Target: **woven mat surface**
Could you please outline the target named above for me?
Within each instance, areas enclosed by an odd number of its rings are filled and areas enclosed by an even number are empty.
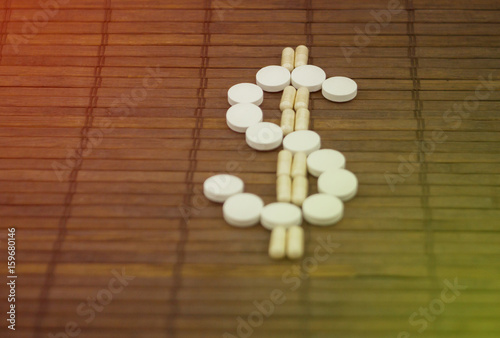
[[[214,337],[303,338],[498,338],[500,334],[500,119],[499,110],[500,2],[493,0],[370,0],[348,1],[308,0],[45,0],[0,0],[0,262],[5,279],[0,285],[1,337],[182,338]],[[321,134],[323,146],[344,152],[348,168],[357,175],[360,185],[357,197],[345,205],[345,219],[331,228],[305,226],[306,254],[302,261],[271,261],[267,255],[269,232],[260,227],[239,230],[224,223],[220,206],[205,200],[201,190],[203,181],[215,173],[230,172],[245,180],[247,191],[261,195],[266,203],[274,201],[277,151],[258,153],[247,147],[243,136],[226,128],[227,89],[238,82],[254,82],[257,69],[280,62],[282,48],[302,44],[310,46],[310,62],[325,69],[329,76],[340,75],[356,79],[360,89],[355,101],[336,105],[315,92],[311,97],[311,128]],[[16,228],[16,331],[7,329],[8,293],[8,228]],[[279,94],[266,93],[263,107],[266,121],[279,123]],[[310,191],[315,192],[316,180],[310,179]]]

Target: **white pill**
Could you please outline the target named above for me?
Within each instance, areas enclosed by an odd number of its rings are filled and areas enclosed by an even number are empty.
[[[231,106],[228,110],[226,114],[226,121],[229,128],[235,132],[244,133],[247,128],[262,121],[263,119],[263,113],[260,107],[254,104],[248,103],[242,103]]]
[[[228,90],[228,101],[230,105],[234,105],[240,103],[252,103],[259,106],[263,103],[264,95],[262,88],[254,84],[250,83],[241,83],[233,86]]]
[[[269,92],[278,92],[283,90],[290,85],[290,80],[291,78],[290,71],[284,67],[278,66],[267,66],[258,71],[256,78],[257,85],[261,87],[264,91]]]
[[[211,177],[205,180],[203,187],[206,198],[214,202],[222,203],[232,196],[243,192],[244,188],[244,182],[239,178],[235,176],[231,175],[224,174],[220,174]]]
[[[319,176],[318,181],[318,192],[325,193],[337,197],[343,201],[347,201],[351,199],[356,195],[358,188],[358,181],[355,175],[351,172],[347,170],[343,169],[329,169],[324,172]]]
[[[312,175],[316,177],[320,176],[324,172],[329,169],[341,169],[345,168],[346,160],[343,154],[335,150],[331,149],[323,149],[312,152],[307,159],[307,164],[308,172]]]
[[[272,150],[277,148],[281,145],[283,137],[283,132],[281,128],[277,125],[273,123],[267,122],[261,122],[247,128],[246,133],[246,141],[249,146],[254,149],[262,151]]]
[[[356,82],[349,78],[340,76],[328,78],[323,84],[322,87],[322,93],[325,98],[331,101],[336,102],[346,102],[351,100],[355,98],[357,94],[357,86]]]
[[[323,83],[326,79],[326,73],[319,67],[312,65],[305,65],[294,69],[291,76],[292,84],[295,88],[305,87],[309,89],[310,92],[315,92],[321,90]]]
[[[287,231],[285,227],[280,226],[272,229],[269,245],[268,253],[270,258],[275,259],[283,259],[286,253]]]
[[[255,225],[260,222],[260,216],[264,203],[260,197],[254,194],[246,193],[240,193],[230,197],[223,203],[223,216],[226,222],[231,225],[237,227],[247,227]]]
[[[344,209],[343,202],[339,198],[326,194],[319,194],[311,195],[306,199],[302,205],[302,209],[304,214],[304,219],[309,223],[313,225],[324,226],[335,224],[342,219]]]
[[[289,134],[283,139],[283,146],[285,150],[289,150],[294,154],[298,152],[303,152],[307,155],[316,150],[320,149],[321,145],[321,140],[319,135],[315,132],[308,130],[303,130],[299,131],[296,131]]]
[[[282,226],[285,227],[298,226],[302,224],[302,212],[300,208],[294,205],[289,203],[276,202],[267,205],[262,209],[261,216],[261,222],[262,226],[270,230],[276,227]]]
[[[302,257],[304,252],[304,232],[302,226],[294,226],[287,229],[286,244],[286,254],[289,259],[298,259]]]

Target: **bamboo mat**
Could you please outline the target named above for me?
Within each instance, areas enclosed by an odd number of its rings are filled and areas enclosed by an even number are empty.
[[[493,0],[336,1],[318,0],[181,0],[59,0],[45,19],[38,0],[0,0],[0,169],[1,263],[7,265],[7,228],[16,227],[17,248],[16,332],[6,329],[7,285],[1,282],[2,337],[148,337],[281,337],[402,338],[413,337],[496,338],[500,336],[500,209],[499,102],[500,2]],[[276,152],[256,153],[246,146],[243,135],[232,133],[225,124],[226,92],[234,83],[253,82],[258,68],[279,63],[282,47],[306,44],[311,48],[311,63],[324,68],[329,76],[340,75],[356,79],[360,89],[356,100],[336,105],[314,93],[311,102],[312,128],[321,135],[324,147],[342,151],[360,183],[358,196],[346,204],[345,218],[332,228],[306,226],[306,257],[300,262],[273,262],[266,255],[269,233],[261,227],[235,229],[222,222],[220,205],[208,203],[201,194],[202,181],[216,172],[232,172],[245,180],[249,192],[258,193],[269,203],[274,200]],[[278,122],[280,94],[266,94],[263,106],[266,121]],[[271,313],[259,314],[255,303],[268,305],[277,289],[284,293]],[[388,25],[377,23],[376,14],[395,3],[402,9],[390,15]],[[457,293],[447,290],[449,282],[464,286]],[[131,276],[120,284],[115,274]]]

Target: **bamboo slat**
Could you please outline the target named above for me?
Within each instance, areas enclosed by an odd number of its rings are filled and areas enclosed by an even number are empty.
[[[46,22],[32,23],[44,16],[39,0],[0,0],[0,215],[3,226],[0,233],[0,262],[7,262],[7,228],[16,227],[16,332],[2,325],[0,337],[41,338],[63,333],[69,323],[77,323],[78,337],[165,338],[243,337],[237,318],[258,322],[256,302],[268,301],[273,290],[282,290],[287,300],[253,327],[251,337],[328,338],[406,338],[420,335],[439,338],[495,338],[499,337],[500,175],[500,77],[500,2],[492,0],[370,0],[348,1],[310,0],[182,0],[99,0],[61,1]],[[225,119],[228,88],[237,82],[253,82],[259,68],[280,62],[282,47],[308,44],[312,63],[325,69],[329,76],[340,75],[355,78],[360,90],[354,102],[333,105],[318,93],[311,94],[311,127],[321,135],[323,147],[340,150],[347,157],[347,168],[357,175],[360,185],[357,197],[345,205],[344,220],[330,228],[305,226],[306,254],[302,261],[272,261],[266,256],[269,234],[264,228],[233,229],[223,222],[221,207],[203,198],[203,180],[216,173],[230,172],[244,179],[247,191],[260,195],[266,203],[274,202],[276,152],[256,153],[246,146],[243,135],[228,130]],[[114,272],[134,276],[91,320],[77,308],[96,297],[104,302]],[[264,120],[278,123],[280,94],[265,93]],[[439,308],[444,288],[454,282],[464,286],[455,299]],[[436,318],[412,323],[411,315],[429,306]],[[391,15],[386,26],[376,22],[393,2],[401,9]],[[0,297],[7,310],[8,285],[0,283]],[[447,140],[429,144],[436,132],[441,130]],[[316,254],[330,243],[330,251],[321,262]],[[480,98],[470,113],[457,117],[476,98]],[[145,89],[145,81],[154,75],[158,85]],[[142,88],[146,93],[144,99],[129,101]],[[310,178],[310,193],[317,192],[316,179]]]

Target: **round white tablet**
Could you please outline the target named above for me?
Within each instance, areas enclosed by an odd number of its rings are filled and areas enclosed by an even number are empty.
[[[258,86],[254,84],[250,83],[242,83],[232,86],[228,91],[228,101],[230,105],[234,105],[240,103],[252,103],[259,106],[262,104],[264,97],[263,90]]]
[[[231,225],[237,227],[247,227],[255,225],[259,222],[262,209],[264,206],[263,200],[257,195],[249,193],[240,193],[230,197],[224,202],[223,209],[223,216],[226,222]]]
[[[243,192],[244,188],[244,182],[239,178],[235,176],[231,175],[224,174],[220,174],[211,177],[205,180],[203,187],[206,198],[214,202],[222,203],[232,196]]]
[[[228,110],[226,114],[226,120],[228,127],[232,130],[240,133],[244,133],[247,128],[262,121],[263,119],[263,113],[260,107],[254,104],[248,103],[241,103],[232,106]]]
[[[355,98],[357,94],[357,86],[356,82],[349,78],[340,76],[328,78],[323,84],[322,87],[322,93],[325,98],[331,101],[336,102],[346,102],[351,100]]]
[[[326,73],[319,67],[312,65],[304,65],[294,69],[291,75],[292,85],[296,88],[304,87],[308,88],[310,92],[315,92],[321,90],[322,85],[326,78]]]
[[[343,202],[339,198],[326,194],[319,193],[309,196],[303,203],[302,208],[305,220],[312,225],[324,226],[333,225],[342,219],[344,210]]]
[[[335,150],[331,149],[321,149],[311,153],[307,159],[307,164],[308,172],[312,175],[316,177],[320,176],[323,172],[329,169],[341,169],[345,168],[346,160],[343,154]]]
[[[283,90],[290,85],[290,81],[291,77],[289,70],[283,67],[279,66],[268,66],[259,70],[256,76],[256,81],[257,85],[261,87],[264,91],[269,92],[278,92]]]
[[[358,181],[355,175],[351,172],[347,170],[343,169],[331,169],[326,171],[320,175],[317,183],[319,192],[328,194],[339,198],[343,201],[347,201],[351,199],[356,195],[358,188]]]
[[[267,122],[261,122],[247,128],[246,133],[246,141],[249,146],[254,149],[262,151],[272,150],[277,148],[281,145],[283,138],[283,132],[281,128],[277,125],[273,123]]]
[[[319,150],[321,146],[321,140],[319,135],[315,132],[308,130],[299,130],[301,131],[296,131],[289,134],[283,139],[283,148],[290,151],[294,154],[298,152],[304,152],[308,155],[314,151]]]
[[[302,213],[301,209],[297,206],[293,204],[287,203],[277,202],[266,205],[262,210],[261,215],[261,224],[267,229],[271,230],[276,227],[281,226],[287,227],[296,226],[300,226],[302,223]]]

